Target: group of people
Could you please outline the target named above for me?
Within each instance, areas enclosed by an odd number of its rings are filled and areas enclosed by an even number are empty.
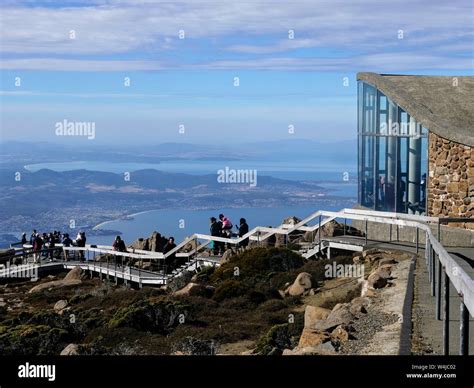
[[[227,238],[231,238],[234,234],[232,231],[233,225],[232,221],[227,217],[223,214],[219,214],[218,220],[214,217],[210,217],[210,232],[211,236]],[[249,228],[247,222],[245,218],[240,218],[239,225],[234,226],[238,229],[237,237],[242,237],[249,232]],[[211,249],[215,255],[222,254],[224,250],[225,246],[225,242],[215,241],[211,241]],[[238,244],[239,247],[245,247],[249,244],[249,239],[247,238]]]
[[[42,254],[51,261],[54,259],[54,255],[58,252],[53,249],[60,243],[64,247],[85,247],[87,239],[84,231],[79,231],[75,240],[72,240],[69,234],[58,231],[54,231],[49,233],[40,233],[35,230],[33,230],[28,241],[26,232],[22,234],[21,244],[25,244],[29,243],[33,249],[34,262],[39,263]],[[210,232],[211,236],[226,238],[230,238],[236,235],[241,238],[249,232],[249,227],[245,218],[240,218],[239,225],[235,225],[237,232],[233,233],[234,226],[231,220],[223,214],[220,214],[218,218],[210,217]],[[120,236],[117,235],[112,245],[113,250],[119,252],[127,252],[127,248],[125,242]],[[219,255],[223,253],[226,247],[225,242],[215,241],[211,241],[211,249],[214,255]],[[163,253],[166,254],[176,248],[174,236],[169,238],[163,249]],[[246,247],[249,243],[249,237],[238,243],[238,247]],[[171,264],[177,259],[173,253],[167,260],[167,264]],[[84,260],[84,251],[80,250],[79,255],[80,260]],[[69,257],[68,250],[64,250],[64,257],[67,261]]]
[[[52,261],[56,252],[53,248],[55,248],[57,244],[62,244],[63,247],[69,247],[73,246],[80,247],[85,247],[86,243],[86,237],[85,232],[79,231],[75,240],[71,239],[68,233],[63,234],[59,231],[55,231],[47,233],[40,233],[35,229],[30,236],[28,241],[26,233],[22,234],[21,244],[25,244],[29,243],[33,249],[34,262],[37,263],[41,260],[41,254],[43,253],[45,257]],[[79,250],[79,256],[81,260],[84,259],[84,252]],[[67,260],[69,255],[67,250],[64,250],[65,259]]]

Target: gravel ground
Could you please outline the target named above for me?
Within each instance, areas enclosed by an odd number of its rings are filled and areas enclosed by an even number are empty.
[[[343,343],[339,351],[340,354],[359,354],[359,352],[369,344],[373,336],[385,326],[397,322],[398,315],[385,313],[374,308],[369,308],[368,313],[361,315],[359,319],[355,320],[351,326],[353,327],[355,331],[350,333],[356,338]]]

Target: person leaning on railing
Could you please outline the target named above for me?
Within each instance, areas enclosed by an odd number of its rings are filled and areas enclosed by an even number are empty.
[[[77,236],[76,239],[76,246],[80,248],[85,248],[86,243],[86,239],[85,232],[80,231]],[[82,262],[84,259],[84,252],[85,251],[81,250],[79,252],[79,257]]]
[[[125,252],[127,251],[125,244],[125,243],[121,238],[120,236],[116,236],[116,237],[113,243],[112,247],[114,251]]]

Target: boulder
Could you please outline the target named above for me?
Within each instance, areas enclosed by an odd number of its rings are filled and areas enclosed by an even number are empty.
[[[292,216],[285,218],[282,222],[282,224],[286,225],[293,226],[297,224],[302,221],[300,219],[294,216]]]
[[[81,280],[83,272],[81,268],[82,267],[76,266],[68,272],[68,273],[64,278],[63,280],[65,281],[76,280]]]
[[[384,258],[378,261],[378,267],[380,267],[384,265],[391,265],[399,263],[394,259],[392,258]]]
[[[66,300],[58,300],[60,301],[56,302],[53,308],[55,312],[59,312],[63,310],[67,307],[68,303]]]
[[[234,256],[234,253],[232,249],[227,249],[223,254],[220,260],[220,264],[224,264],[229,262],[231,257]]]
[[[364,314],[367,313],[367,309],[370,304],[371,303],[369,298],[365,297],[355,297],[350,303],[349,311],[354,315]]]
[[[298,348],[301,348],[318,345],[327,341],[329,341],[330,337],[328,334],[320,331],[306,328],[304,328],[299,339]]]
[[[33,293],[40,292],[46,290],[65,287],[69,287],[76,286],[82,284],[82,280],[77,279],[79,280],[74,279],[70,280],[66,280],[62,279],[64,280],[60,280],[48,282],[43,283],[33,287],[33,288],[28,291],[28,293]]]
[[[350,332],[349,334],[350,329],[348,327],[343,325],[339,325],[332,331],[330,336],[331,340],[336,342],[339,343],[343,343],[348,341],[351,337]]]
[[[386,267],[382,267],[377,269],[370,274],[367,280],[369,286],[375,289],[381,288],[385,287],[388,283],[388,281],[390,278],[391,273],[390,269]]]
[[[166,244],[167,240],[159,233],[155,231],[154,231],[149,239],[149,247],[150,251],[155,252],[163,252],[164,245]]]
[[[316,322],[316,321],[321,320],[323,320],[327,318],[331,311],[331,310],[320,307],[315,306],[307,305],[305,309],[304,322],[304,327],[307,328],[312,328]]]
[[[194,296],[201,295],[204,291],[205,293],[205,286],[197,283],[191,283],[193,282],[189,283],[184,287],[177,291],[172,294],[175,296]]]
[[[137,240],[132,243],[132,244],[128,247],[132,249],[145,250],[149,250],[149,239],[139,238]]]
[[[301,347],[297,347],[293,349],[285,349],[281,355],[288,356],[297,356],[320,355],[333,355],[337,354],[333,345],[328,341],[315,346]]]
[[[62,356],[66,356],[79,355],[79,346],[76,344],[70,343],[72,344],[67,345],[61,352],[60,355]]]
[[[289,294],[291,296],[300,296],[307,295],[309,292],[312,286],[311,280],[311,276],[309,273],[303,272],[297,275],[297,277],[292,285],[288,287],[288,288],[285,292],[285,294]]]
[[[340,303],[335,306],[331,312],[325,320],[316,321],[313,329],[324,332],[325,331],[330,331],[340,325],[347,325],[351,323],[355,318],[354,314],[351,313],[349,303]]]

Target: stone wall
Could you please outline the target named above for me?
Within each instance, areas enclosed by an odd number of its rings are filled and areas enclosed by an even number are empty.
[[[453,217],[474,217],[474,148],[456,143],[438,136],[437,134],[429,133],[429,168],[428,191],[428,216]],[[474,223],[452,223],[451,226],[463,227],[470,229],[474,229]]]

